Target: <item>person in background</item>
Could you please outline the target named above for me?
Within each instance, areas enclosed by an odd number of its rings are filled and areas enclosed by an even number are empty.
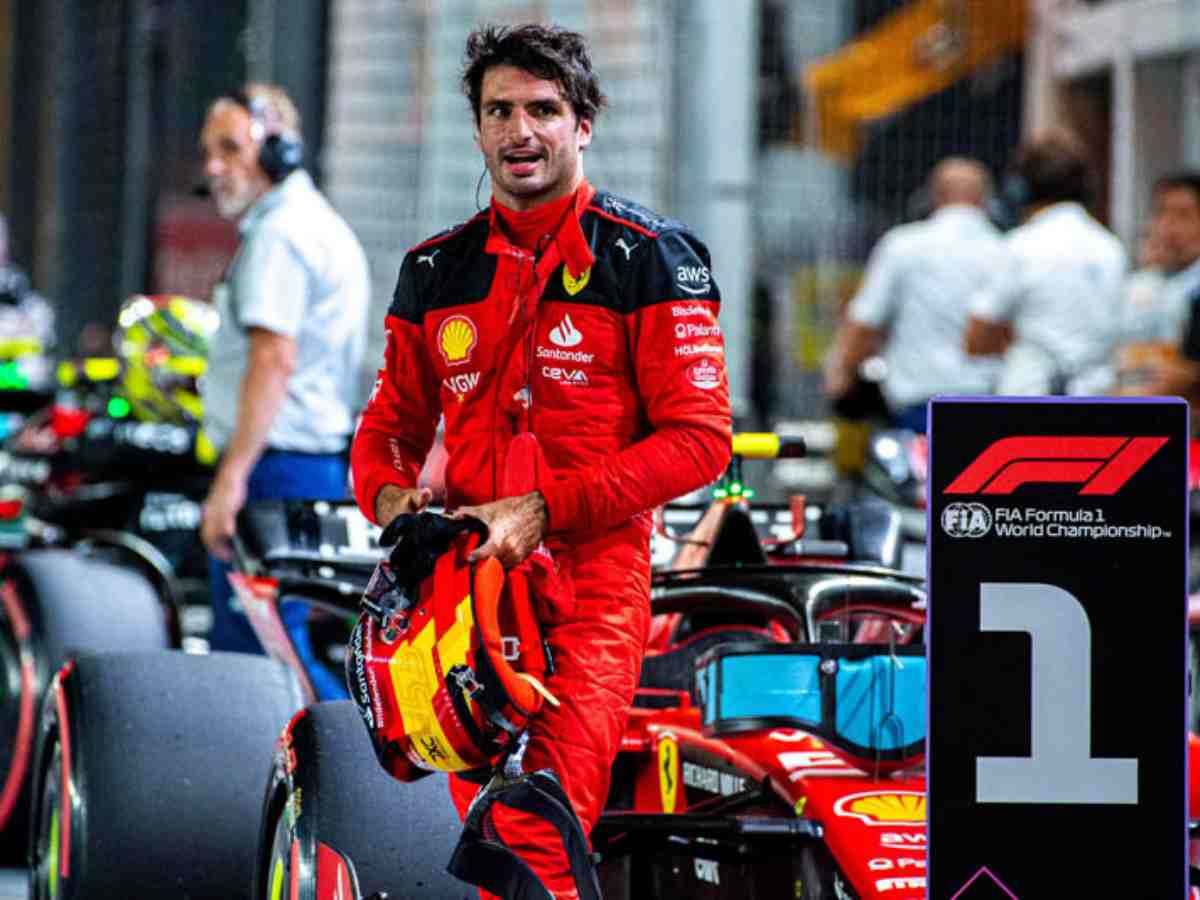
[[[525,754],[509,757],[527,791],[531,773],[549,772],[564,796],[540,804],[541,813],[482,797],[476,809],[482,824],[466,829],[450,871],[503,897],[595,897],[595,877],[585,838],[601,812],[639,675],[649,631],[651,509],[716,479],[731,460],[731,419],[717,288],[705,245],[680,224],[588,184],[582,158],[604,101],[583,36],[555,26],[485,27],[469,35],[462,83],[494,195],[488,209],[408,251],[388,315],[386,359],[356,435],[352,455],[356,496],[364,515],[383,526],[426,505],[431,493],[416,481],[442,413],[445,422],[447,508],[487,523],[490,535],[472,558],[495,557],[508,569],[521,563],[545,540],[558,572],[573,584],[572,596],[539,600],[539,620],[555,664],[544,687],[560,701],[531,718]],[[502,480],[510,448],[535,442],[544,453],[538,489],[506,497]],[[464,814],[480,787],[454,775],[450,792]]]
[[[1127,269],[1126,254],[1119,240],[1084,209],[1091,175],[1081,144],[1065,131],[1054,131],[1036,138],[1018,149],[1006,191],[1022,210],[1023,224],[1008,233],[1009,261],[971,300],[965,347],[971,355],[1003,357],[997,393],[1027,395],[1104,393],[1113,385],[1116,330]]]
[[[221,217],[237,221],[241,243],[213,298],[222,319],[210,346],[207,374],[202,387],[206,431],[222,455],[203,510],[201,536],[210,553],[214,621],[209,639],[214,649],[261,652],[247,620],[231,611],[231,591],[226,578],[237,514],[248,499],[344,499],[347,495],[347,449],[353,428],[359,369],[365,345],[369,299],[369,266],[359,241],[301,167],[300,119],[292,100],[279,87],[250,83],[237,92],[217,98],[209,108],[200,138],[206,181]],[[295,640],[307,644],[303,621],[305,607],[285,607],[285,619]],[[341,680],[332,675],[316,688],[321,695],[347,696]]]
[[[1160,303],[1165,309],[1177,311],[1183,325],[1175,338],[1174,352],[1160,354],[1152,364],[1153,372],[1141,392],[1154,395],[1181,395],[1194,402],[1200,400],[1200,171],[1188,171],[1164,176],[1155,184],[1153,213],[1155,226],[1163,245],[1163,263],[1167,276],[1160,293]]]
[[[887,369],[881,388],[895,425],[921,432],[926,430],[926,404],[935,394],[990,394],[997,368],[994,360],[968,358],[963,345],[969,297],[995,269],[1006,264],[1003,238],[984,211],[991,194],[991,178],[983,165],[971,159],[951,157],[938,164],[929,176],[927,192],[934,209],[928,220],[897,226],[884,236],[869,258],[862,286],[849,304],[826,365],[825,390],[835,402],[850,393],[864,360],[881,353]]]
[[[1117,368],[1115,394],[1141,394],[1153,380],[1157,371],[1159,357],[1176,357],[1186,318],[1186,305],[1180,301],[1185,299],[1164,290],[1167,278],[1166,268],[1170,257],[1157,216],[1152,216],[1144,229],[1139,242],[1137,257],[1137,270],[1130,275],[1126,284],[1119,318],[1117,340]]]
[[[1136,261],[1136,270],[1132,272],[1126,282],[1119,320],[1118,333],[1122,342],[1168,340],[1179,341],[1187,311],[1179,304],[1168,305],[1162,302],[1170,255],[1156,218],[1152,217],[1139,239]]]
[[[28,274],[10,259],[8,222],[5,216],[0,215],[0,341],[9,342],[20,339],[37,343],[37,354],[47,353],[55,346],[55,311],[51,304],[33,288]],[[32,349],[31,343],[26,349]]]

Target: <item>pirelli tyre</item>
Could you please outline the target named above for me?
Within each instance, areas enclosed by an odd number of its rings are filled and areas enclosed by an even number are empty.
[[[77,653],[122,650],[161,650],[170,645],[165,614],[156,592],[144,578],[129,569],[85,557],[69,550],[49,549],[0,558],[0,854],[10,858],[23,856],[28,832],[29,797],[27,787],[34,746],[37,713],[46,684],[65,660]]]
[[[34,798],[29,851],[30,897],[39,900],[69,900],[134,897],[144,900],[236,900],[247,897],[253,872],[261,803],[276,737],[303,701],[296,681],[286,668],[264,657],[229,653],[198,655],[168,652],[85,655],[68,662],[51,683],[42,707],[32,785]]]
[[[383,772],[359,714],[352,701],[334,701],[309,706],[294,717],[278,742],[264,802],[253,895],[254,900],[313,899],[331,897],[366,897],[381,890],[394,900],[419,897],[423,900],[476,900],[479,892],[448,874],[445,869],[462,830],[443,774],[432,775],[411,783],[402,783]]]

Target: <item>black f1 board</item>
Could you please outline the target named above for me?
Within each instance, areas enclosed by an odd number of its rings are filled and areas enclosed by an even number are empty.
[[[1089,897],[1184,898],[1187,892],[1186,779],[1187,482],[1188,410],[1183,400],[938,398],[930,409],[929,564],[928,897],[932,900]]]

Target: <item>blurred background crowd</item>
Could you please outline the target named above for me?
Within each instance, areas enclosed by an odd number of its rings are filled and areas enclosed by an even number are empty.
[[[974,391],[1000,389],[1005,356],[1023,349],[1067,370],[1028,390],[1103,393],[1186,386],[1189,319],[1186,271],[1200,258],[1200,185],[1186,182],[1188,167],[1200,167],[1200,9],[1194,0],[616,0],[231,0],[219,4],[190,0],[0,1],[0,208],[8,217],[6,286],[12,304],[39,293],[56,312],[59,353],[106,353],[120,304],[132,294],[169,293],[207,299],[237,245],[237,232],[195,188],[202,174],[198,132],[211,99],[250,79],[281,84],[302,113],[307,168],[366,248],[372,283],[371,340],[361,378],[365,389],[382,355],[383,318],[405,248],[488,202],[470,116],[457,83],[464,37],[477,23],[551,20],[586,33],[610,102],[586,156],[590,181],[672,215],[704,235],[714,256],[735,412],[743,427],[800,427],[818,449],[845,438],[847,422],[897,422],[924,397],[888,389],[904,359],[934,360],[934,339],[992,361]],[[918,222],[934,228],[947,206],[973,209],[996,245],[967,260],[929,247],[963,248],[953,229],[897,256],[935,259],[950,273],[932,294],[960,310],[962,333],[947,335],[897,319],[913,291],[884,252]],[[1070,196],[1030,196],[1029,156],[1044,137],[1079,170]],[[795,487],[810,488],[834,476],[833,462],[818,459],[792,462]],[[1074,224],[1042,225],[1033,237],[1010,231],[1057,204],[1073,206]],[[1072,383],[1085,361],[1105,370],[1100,378]],[[1017,287],[1040,264],[1049,283]],[[950,159],[951,200],[936,176]],[[1042,300],[1058,309],[1034,326]],[[1022,239],[1041,263],[1019,256]],[[1168,361],[1146,376],[1147,359]],[[860,339],[847,367],[847,340]]]

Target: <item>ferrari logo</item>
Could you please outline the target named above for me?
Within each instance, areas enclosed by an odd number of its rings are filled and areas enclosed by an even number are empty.
[[[663,812],[672,813],[676,810],[678,791],[678,775],[679,763],[677,743],[673,737],[663,736],[658,745],[658,762],[660,786],[660,794]]]
[[[563,284],[568,295],[573,296],[579,293],[588,283],[590,279],[591,269],[590,267],[584,270],[578,278],[573,277],[568,268],[564,265],[563,272]]]

